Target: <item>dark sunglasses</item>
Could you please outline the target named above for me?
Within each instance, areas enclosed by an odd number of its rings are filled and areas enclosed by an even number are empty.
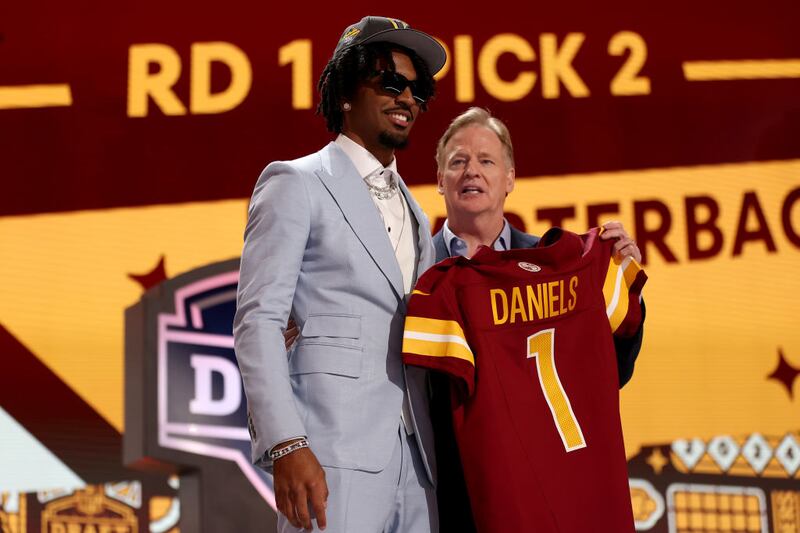
[[[411,81],[404,76],[396,72],[388,70],[384,70],[377,73],[379,78],[378,82],[383,90],[394,95],[400,95],[409,86],[413,98],[421,105],[425,103],[430,96],[421,86],[417,80]]]

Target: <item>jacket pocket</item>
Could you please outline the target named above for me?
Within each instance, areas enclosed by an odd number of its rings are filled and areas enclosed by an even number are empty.
[[[298,345],[289,362],[289,374],[294,375],[322,373],[356,378],[360,376],[362,368],[363,351],[359,348],[314,342]]]
[[[361,335],[361,315],[329,314],[312,314],[308,316],[301,333],[303,338],[320,337],[359,339]]]

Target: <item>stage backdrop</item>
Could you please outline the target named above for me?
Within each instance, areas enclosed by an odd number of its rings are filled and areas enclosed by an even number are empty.
[[[437,98],[415,124],[409,148],[398,154],[398,170],[435,225],[444,219],[444,204],[435,190],[434,146],[450,120],[471,105],[485,106],[509,125],[516,149],[517,184],[507,203],[509,220],[534,234],[556,224],[578,232],[610,218],[622,221],[642,248],[649,280],[644,292],[648,311],[644,345],[632,380],[621,393],[625,442],[632,470],[741,477],[734,484],[750,486],[765,478],[787,481],[780,489],[753,496],[770,523],[800,527],[800,378],[800,42],[797,33],[800,5],[794,0],[649,4],[624,0],[605,7],[592,2],[535,4],[512,0],[479,9],[414,1],[377,11],[374,3],[155,2],[5,2],[0,9],[0,347],[6,370],[0,374],[1,444],[15,443],[14,454],[0,453],[0,490],[12,493],[138,478],[121,460],[124,425],[124,311],[162,280],[240,255],[249,194],[261,169],[271,160],[298,158],[332,139],[315,112],[317,78],[345,26],[366,14],[394,15],[437,36],[450,56],[439,78]],[[672,529],[709,508],[681,503],[687,487],[651,482],[673,508]],[[658,497],[641,499],[641,525],[658,513]],[[167,498],[173,493],[165,478],[148,481],[152,495]],[[668,527],[663,501],[657,527]]]

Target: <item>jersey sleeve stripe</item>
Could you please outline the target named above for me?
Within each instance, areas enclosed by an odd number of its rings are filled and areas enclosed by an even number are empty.
[[[405,325],[403,352],[440,357],[454,357],[468,361],[474,366],[474,356],[469,345],[466,340],[463,330],[456,321],[407,316]]]
[[[632,287],[638,276],[639,272],[643,270],[639,263],[632,258],[628,258],[631,260],[631,264],[625,269],[624,273],[626,285],[629,289]]]
[[[618,305],[620,300],[620,287],[624,271],[621,267],[626,264],[627,258],[619,265],[611,258],[606,272],[606,276],[603,287],[604,299],[605,299],[607,316],[611,317],[614,311]]]
[[[624,320],[627,315],[629,300],[627,296],[627,291],[625,291],[624,295],[618,299],[616,306],[612,309],[607,309],[607,313],[612,332],[616,332]]]
[[[405,324],[405,330],[441,335],[456,336],[460,338],[465,346],[468,346],[464,332],[459,323],[453,320],[427,318],[409,315],[406,319]]]
[[[626,257],[621,263],[617,264],[615,260],[611,258],[604,285],[603,290],[607,306],[606,311],[613,333],[617,330],[625,319],[628,313],[629,296],[628,291],[636,280],[641,268],[637,262],[630,257]]]
[[[463,340],[450,336],[440,336],[416,332],[407,330],[404,335],[403,350],[404,354],[412,354],[433,357],[449,357],[464,360],[474,366],[474,356],[469,347],[462,344]],[[455,342],[452,342],[453,339],[459,339]]]

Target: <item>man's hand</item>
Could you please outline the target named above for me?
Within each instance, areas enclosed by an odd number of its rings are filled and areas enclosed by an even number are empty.
[[[315,515],[319,529],[324,530],[326,526],[326,517],[325,510],[327,506],[328,490],[324,472],[314,454],[307,448],[303,448],[275,460],[273,468],[276,502],[278,510],[283,513],[294,527],[312,530],[312,523],[308,505],[310,503]]]
[[[286,330],[284,332],[284,336],[285,348],[287,351],[291,348],[299,334],[299,330],[294,320],[290,318],[288,321]]]
[[[600,235],[601,240],[617,239],[613,247],[614,255],[616,259],[621,260],[628,256],[632,257],[640,264],[642,259],[641,252],[633,239],[629,236],[620,222],[616,221],[612,221],[603,224],[604,231]]]

